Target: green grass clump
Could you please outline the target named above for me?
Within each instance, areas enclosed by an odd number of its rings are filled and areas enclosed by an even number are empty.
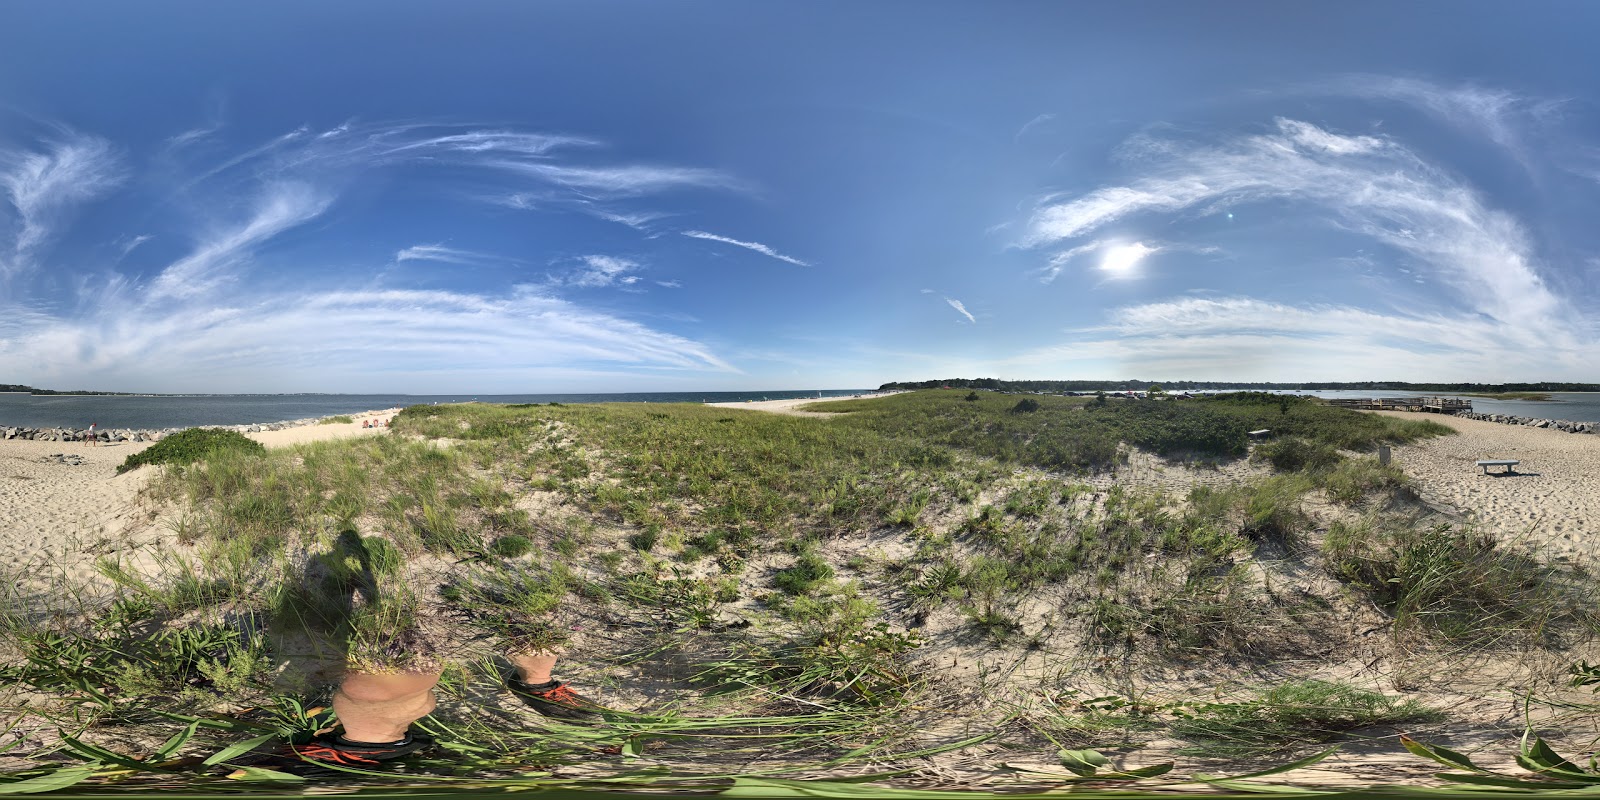
[[[504,558],[515,558],[525,555],[534,549],[534,544],[528,538],[516,534],[498,537],[490,545],[490,552],[497,556]]]
[[[773,578],[774,586],[791,595],[805,595],[821,584],[831,580],[835,573],[833,569],[827,562],[814,552],[804,552],[794,565],[777,571]]]
[[[322,425],[339,424],[348,424],[354,422],[353,417],[349,415],[338,415],[321,419],[318,424]]]
[[[1368,592],[1379,605],[1394,615],[1396,633],[1416,631],[1472,646],[1517,645],[1551,639],[1565,629],[1595,622],[1592,603],[1570,572],[1513,547],[1507,547],[1491,534],[1438,525],[1426,527],[1382,524],[1366,521],[1356,524],[1336,523],[1329,531],[1324,549],[1329,569],[1339,579]]]
[[[202,460],[213,454],[221,452],[233,452],[259,455],[266,451],[263,445],[235,431],[213,428],[190,428],[168,436],[143,451],[129,456],[116,471],[120,474],[146,464],[163,464],[186,465]]]
[[[1267,461],[1276,470],[1282,472],[1298,472],[1302,471],[1321,472],[1329,470],[1339,463],[1343,457],[1336,448],[1326,443],[1307,440],[1299,437],[1285,437],[1256,446],[1253,458]]]
[[[1398,725],[1442,720],[1443,714],[1411,700],[1401,700],[1341,683],[1305,679],[1270,688],[1245,701],[1199,704],[1173,726],[1175,734],[1194,743],[1187,754],[1220,757],[1243,757],[1291,749],[1302,745],[1337,740],[1344,732],[1380,725]]]

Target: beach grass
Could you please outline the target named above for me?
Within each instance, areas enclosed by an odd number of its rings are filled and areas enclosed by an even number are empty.
[[[1407,527],[1395,509],[1413,501],[1404,474],[1350,451],[1446,433],[1449,429],[1260,394],[1192,401],[1032,397],[1032,411],[997,393],[932,391],[815,406],[833,413],[823,420],[692,405],[424,405],[399,412],[388,434],[259,452],[210,448],[194,463],[167,463],[148,485],[147,502],[166,511],[171,538],[148,552],[101,560],[96,584],[8,594],[1,634],[14,684],[57,702],[27,706],[67,731],[149,740],[161,719],[227,719],[238,728],[198,728],[172,754],[227,747],[223,733],[299,737],[326,723],[327,686],[347,663],[367,670],[444,668],[441,709],[426,721],[450,754],[423,770],[523,777],[533,786],[576,786],[574,773],[621,781],[648,758],[662,786],[758,774],[823,777],[853,763],[891,771],[938,754],[972,774],[994,773],[971,755],[991,746],[1084,768],[1055,751],[1135,746],[1157,735],[1179,736],[1209,758],[1289,751],[1364,725],[1432,720],[1431,711],[1360,690],[1290,675],[1236,701],[1138,689],[1146,674],[1194,668],[1263,676],[1287,663],[1314,665],[1374,606],[1406,647],[1562,647],[1591,623],[1571,601],[1589,587],[1583,576],[1456,532]],[[529,725],[499,688],[500,654],[564,647],[568,668],[640,707],[587,734]],[[1173,493],[1108,475],[1134,448],[1169,455],[1171,465],[1260,464],[1248,478]],[[342,644],[322,673],[304,670],[307,631]],[[1248,431],[1266,427],[1280,435],[1251,461]],[[1305,565],[1324,565],[1331,589],[1305,585]],[[76,598],[44,609],[39,597]]]

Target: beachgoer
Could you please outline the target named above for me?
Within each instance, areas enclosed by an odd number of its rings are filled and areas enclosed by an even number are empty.
[[[462,644],[462,629],[431,634],[412,624],[400,630],[367,624],[375,620],[409,615],[427,605],[415,587],[437,576],[446,580],[439,594],[477,630],[492,632],[510,667],[500,676],[505,687],[539,714],[574,722],[598,718],[605,709],[551,676],[561,652],[573,629],[519,609],[508,609],[490,623],[472,616],[478,598],[494,593],[500,570],[516,570],[514,565],[502,564],[485,573],[454,571],[447,575],[412,571],[400,550],[382,536],[364,537],[352,530],[340,534],[325,553],[309,556],[299,579],[283,596],[290,605],[275,615],[274,626],[291,641],[312,642],[320,661],[343,672],[331,705],[341,726],[291,750],[303,758],[336,764],[357,765],[393,760],[418,752],[431,744],[427,737],[410,731],[411,724],[432,712],[436,702],[434,692],[446,661]]]
[[[84,438],[85,442],[91,446],[97,446],[98,442],[96,429],[97,427],[97,423],[92,422],[85,433]]]
[[[370,420],[363,420],[362,428],[371,428]]]
[[[440,672],[414,673],[374,673],[350,672],[333,696],[332,707],[342,727],[316,737],[311,743],[292,748],[298,755],[309,759],[348,765],[370,764],[401,758],[425,749],[433,743],[427,736],[411,731],[410,725],[433,711],[437,702],[433,691],[440,678]],[[515,671],[503,676],[507,687],[528,705],[545,716],[576,722],[598,718],[603,709],[550,675],[558,657],[549,653],[509,657]]]

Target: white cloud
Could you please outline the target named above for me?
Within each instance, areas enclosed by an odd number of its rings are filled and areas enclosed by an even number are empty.
[[[40,313],[0,312],[0,364],[33,385],[85,384],[162,391],[257,391],[405,389],[445,385],[499,388],[503,391],[537,390],[547,378],[572,378],[620,369],[657,373],[730,374],[738,371],[700,343],[524,288],[504,296],[441,291],[352,291],[225,298],[161,308],[126,303],[109,306],[93,320],[73,320]]]
[[[781,254],[764,244],[757,242],[743,241],[699,230],[681,231],[684,236],[723,243],[740,247],[754,251],[775,259],[798,266],[811,266],[811,264],[796,258]]]
[[[1135,165],[1145,174],[1125,185],[1106,186],[1072,200],[1048,199],[1035,211],[1025,244],[1036,247],[1072,239],[1139,214],[1184,212],[1213,213],[1239,204],[1265,201],[1297,203],[1322,212],[1330,224],[1373,238],[1428,266],[1439,279],[1453,287],[1475,310],[1506,322],[1535,327],[1557,324],[1566,311],[1536,270],[1532,246],[1522,226],[1507,213],[1487,207],[1475,191],[1391,141],[1341,135],[1292,120],[1279,120],[1275,132],[1237,138],[1214,147],[1171,142],[1140,149],[1145,158]]]
[[[969,312],[961,301],[947,297],[946,296],[944,299],[946,303],[960,314],[967,319],[968,322],[975,323],[976,321],[973,315]]]
[[[154,237],[151,235],[138,235],[119,242],[121,253],[121,257],[125,257],[135,249]]]
[[[78,206],[106,193],[123,181],[123,171],[110,143],[100,137],[68,134],[46,145],[42,151],[0,150],[0,189],[16,212],[21,225],[12,246],[13,259],[8,270],[6,262],[0,262],[0,276],[25,268],[34,252],[51,237],[56,226]]]
[[[626,274],[639,268],[640,264],[630,259],[601,255],[587,255],[580,258],[586,268],[575,273],[566,279],[566,283],[573,286],[589,288],[603,287],[617,284],[630,285],[638,281],[639,277]]]
[[[1469,85],[1446,86],[1415,78],[1374,75],[1351,75],[1313,87],[1318,90],[1368,99],[1385,100],[1407,104],[1458,127],[1480,133],[1509,151],[1526,165],[1528,155],[1520,129],[1525,122],[1536,121],[1560,105],[1560,101],[1537,100],[1520,96],[1510,91]]]
[[[412,261],[430,261],[465,265],[480,264],[486,261],[498,260],[496,257],[481,253],[448,247],[440,244],[414,245],[396,252],[393,260],[397,263]]]
[[[656,285],[666,288],[674,289],[682,287],[682,282],[675,280],[667,280],[663,281],[655,281]]]
[[[563,165],[540,161],[491,160],[483,163],[487,166],[528,175],[568,188],[617,197],[629,197],[675,189],[690,188],[743,190],[743,184],[725,173],[711,169],[646,165],[594,166]]]
[[[1031,131],[1041,126],[1045,125],[1057,116],[1051,113],[1041,113],[1020,127],[1014,136],[1014,141],[1019,141]]]
[[[250,218],[244,222],[220,226],[198,242],[190,254],[166,267],[151,284],[152,298],[182,298],[200,295],[235,277],[232,270],[248,259],[253,248],[282,232],[315,218],[325,211],[332,198],[307,184],[294,182],[268,184],[259,196]]]
[[[1300,380],[1460,380],[1463,374],[1482,381],[1529,380],[1531,375],[1582,375],[1600,366],[1600,358],[1589,356],[1571,335],[1550,341],[1541,334],[1513,329],[1473,313],[1414,315],[1376,312],[1344,305],[1295,305],[1242,297],[1185,298],[1116,309],[1105,326],[1078,331],[1062,344],[1018,354],[1006,362],[1006,368],[1025,374],[1040,374],[1093,363],[1101,376],[1158,375],[1165,379]]]

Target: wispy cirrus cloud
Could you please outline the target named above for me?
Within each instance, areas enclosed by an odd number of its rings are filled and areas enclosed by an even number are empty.
[[[629,274],[639,269],[641,265],[636,261],[630,259],[604,255],[587,255],[580,258],[584,267],[566,278],[565,283],[576,287],[595,288],[617,285],[627,286],[640,282],[640,276]]]
[[[270,183],[260,192],[248,220],[219,226],[199,239],[189,254],[164,268],[150,285],[151,299],[188,298],[204,294],[237,277],[233,270],[249,258],[254,248],[283,232],[316,218],[328,208],[333,197],[307,184],[295,182]]]
[[[961,301],[948,297],[944,297],[945,302],[953,309],[961,315],[970,323],[976,323],[975,318],[967,309]]]
[[[797,258],[785,255],[762,243],[750,241],[744,241],[699,230],[680,231],[683,236],[727,244],[751,250],[774,259],[795,265],[808,267],[812,265]]]
[[[449,247],[442,244],[422,244],[405,248],[396,252],[393,260],[397,263],[412,261],[427,261],[465,265],[472,265],[501,260],[489,254]]]
[[[1381,137],[1342,135],[1301,121],[1278,119],[1270,132],[1225,139],[1213,145],[1164,140],[1131,148],[1138,177],[1124,184],[1104,186],[1072,199],[1048,198],[1034,211],[1024,245],[1039,248],[1069,241],[1115,224],[1154,214],[1213,214],[1244,203],[1269,201],[1295,203],[1323,217],[1329,225],[1368,237],[1409,256],[1459,293],[1475,311],[1522,326],[1556,324],[1566,310],[1538,272],[1534,249],[1523,226],[1508,213],[1489,207],[1477,192],[1395,142]]]
[[[0,149],[0,189],[15,212],[19,224],[11,249],[13,258],[0,262],[0,276],[25,269],[30,259],[77,207],[108,192],[122,182],[125,173],[110,142],[102,138],[79,134],[63,129],[56,138],[42,143],[41,149]]]
[[[1245,297],[1189,298],[1123,307],[1112,311],[1106,324],[1074,331],[1066,343],[1019,353],[1005,362],[1008,368],[1025,371],[1079,368],[1091,361],[1102,375],[1156,374],[1173,379],[1300,380],[1370,380],[1379,377],[1376,371],[1410,380],[1457,380],[1464,374],[1483,381],[1524,380],[1530,367],[1549,374],[1576,374],[1600,366],[1571,333],[1550,340],[1543,333],[1519,332],[1484,316],[1467,313],[1403,314],[1330,304],[1292,304]]]
[[[213,391],[220,385],[243,391],[408,389],[420,383],[441,381],[499,391],[531,391],[552,381],[594,381],[597,374],[619,379],[618,368],[649,373],[738,373],[703,344],[610,314],[594,311],[531,288],[504,296],[444,291],[391,290],[243,296],[170,308],[119,303],[92,320],[75,320],[38,312],[0,312],[0,364],[16,365],[24,380],[42,385],[81,380],[86,373],[102,384],[160,391]]]
[[[1509,151],[1526,165],[1528,160],[1524,128],[1531,123],[1536,124],[1566,103],[1562,100],[1529,97],[1504,89],[1467,84],[1447,85],[1412,77],[1357,74],[1344,76],[1315,85],[1312,90],[1372,100],[1390,101],[1409,105],[1456,127],[1481,134]]]
[[[0,368],[38,385],[64,383],[165,391],[240,391],[413,389],[454,385],[514,392],[546,388],[549,380],[603,380],[626,386],[630,376],[734,374],[738,371],[704,344],[557,295],[562,291],[605,287],[628,289],[643,283],[643,264],[632,258],[591,254],[548,283],[495,290],[456,291],[398,287],[381,291],[338,291],[342,279],[366,286],[383,264],[318,272],[316,263],[273,261],[272,247],[286,234],[314,222],[337,227],[342,218],[328,215],[344,194],[376,171],[404,167],[422,174],[440,167],[446,198],[474,199],[521,194],[529,211],[587,212],[623,225],[644,226],[662,214],[620,209],[608,200],[687,188],[729,188],[743,185],[718,170],[605,162],[592,153],[599,143],[583,137],[455,126],[346,124],[324,129],[303,126],[209,163],[217,147],[166,146],[160,156],[174,206],[189,212],[157,221],[157,231],[113,240],[124,256],[157,235],[167,239],[187,234],[194,244],[179,257],[150,273],[147,266],[121,273],[117,263],[61,274],[53,301],[31,304],[0,292]],[[124,177],[116,152],[103,138],[65,135],[27,148],[0,150],[0,192],[15,210],[16,245],[0,239],[0,268],[10,269],[6,251],[32,254],[62,228],[74,206],[111,192]],[[489,264],[515,261],[433,240],[396,250],[389,264]],[[271,280],[256,271],[257,262],[274,266]],[[385,286],[408,279],[386,269]]]

